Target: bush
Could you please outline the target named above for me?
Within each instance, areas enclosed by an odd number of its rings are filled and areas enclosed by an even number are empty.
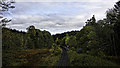
[[[48,56],[47,59],[46,57],[42,65],[43,66],[56,66],[57,62],[58,63],[60,56],[61,55],[54,56],[56,55],[50,55],[52,56]]]
[[[71,51],[68,52],[68,56],[70,60],[69,65],[72,66],[117,66],[117,64],[113,63],[113,62],[102,59],[96,56],[92,56],[85,54],[79,54],[74,51],[69,50]]]

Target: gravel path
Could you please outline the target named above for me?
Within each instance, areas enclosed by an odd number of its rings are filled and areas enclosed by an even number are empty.
[[[68,58],[67,49],[65,47],[61,46],[62,50],[62,54],[60,59],[57,65],[58,66],[68,66],[68,62],[69,62]]]

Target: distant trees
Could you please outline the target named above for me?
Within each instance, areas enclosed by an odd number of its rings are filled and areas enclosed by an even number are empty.
[[[22,32],[15,30],[14,30],[7,28],[4,27],[2,30],[3,34],[2,32],[3,36],[2,35],[3,46],[2,44],[3,49],[34,49],[47,48],[51,48],[51,47],[53,43],[53,39],[51,35],[48,31],[41,31],[38,29],[34,29],[36,28],[32,25],[33,26],[29,26],[27,29],[29,30],[26,32]]]
[[[66,35],[61,41],[61,46],[67,46],[71,48],[72,47],[76,47],[76,43],[77,43],[76,41],[76,37],[74,36],[69,36],[67,33]]]
[[[68,48],[75,47],[76,48],[77,47],[77,43],[76,38],[75,36],[70,36],[68,40],[67,38],[67,42],[66,40],[68,46],[70,47]]]
[[[22,45],[23,41],[21,40],[25,37],[22,37],[26,34],[23,32],[19,32],[15,30],[13,30],[3,27],[2,30],[2,48],[5,49],[9,50],[10,49],[19,49],[17,48],[21,49],[23,47],[23,43]]]
[[[66,35],[67,34],[70,36],[76,35],[79,31],[69,31],[67,32],[66,32],[59,34],[52,35],[55,41],[57,37],[59,39],[62,40]]]

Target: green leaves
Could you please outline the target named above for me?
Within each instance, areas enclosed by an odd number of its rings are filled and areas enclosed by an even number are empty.
[[[118,65],[110,61],[102,59],[96,56],[94,56],[83,54],[79,54],[73,51],[69,51],[68,53],[68,57],[70,60],[69,65],[72,66],[116,66]]]
[[[3,37],[2,35],[3,44],[3,48],[6,49],[13,49],[13,50],[18,48],[19,49],[28,49],[26,48],[30,49],[34,49],[47,48],[51,48],[51,47],[53,43],[53,39],[51,35],[48,31],[40,31],[39,29],[35,29],[35,27],[33,26],[31,26],[27,29],[30,29],[26,32],[19,32],[19,31],[6,28],[3,28],[2,33]]]

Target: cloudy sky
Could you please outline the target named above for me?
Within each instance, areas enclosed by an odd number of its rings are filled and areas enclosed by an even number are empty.
[[[50,32],[53,34],[60,33],[73,30],[80,30],[85,24],[84,22],[88,19],[95,15],[95,16],[97,20],[105,18],[105,13],[108,9],[113,7],[113,6],[117,0],[85,0],[65,0],[67,1],[59,0],[48,0],[44,1],[40,0],[16,0],[16,3],[14,4],[16,7],[15,9],[11,10],[11,14],[10,14],[7,16],[12,18],[12,22],[9,23],[8,27],[11,28],[19,30],[26,31],[26,28],[31,25],[33,25],[38,29],[42,30],[46,30]]]

